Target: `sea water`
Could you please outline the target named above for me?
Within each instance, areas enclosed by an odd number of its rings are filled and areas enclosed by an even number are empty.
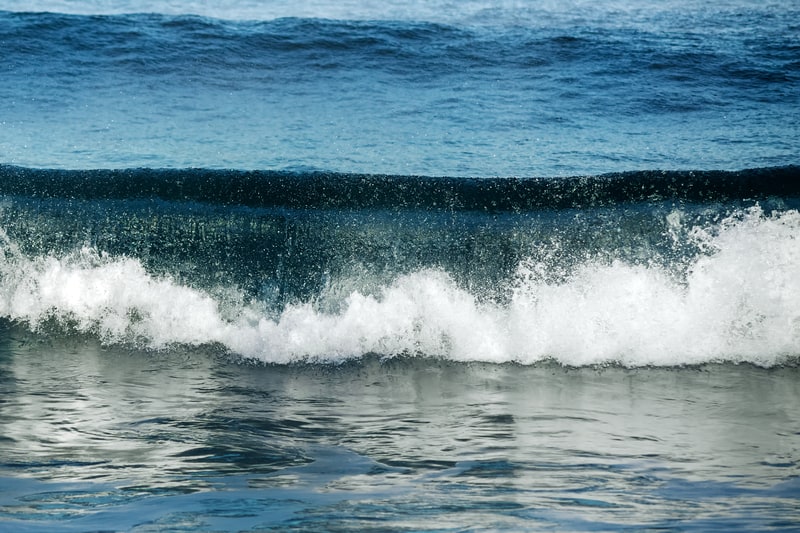
[[[411,2],[398,6],[375,2],[74,2],[0,3],[0,531],[142,531],[797,530],[800,526],[800,169],[796,155],[800,144],[800,10],[789,2]]]

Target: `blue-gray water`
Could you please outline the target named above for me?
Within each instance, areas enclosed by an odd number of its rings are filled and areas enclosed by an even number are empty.
[[[0,2],[0,531],[156,531],[783,530],[800,530],[800,130],[800,10],[789,2],[508,2],[268,2],[75,2],[40,0],[24,6]]]
[[[696,368],[565,368],[552,364],[531,366],[460,363],[421,359],[380,360],[371,357],[336,366],[243,364],[210,350],[178,350],[155,354],[100,347],[87,339],[38,339],[6,327],[0,356],[3,436],[0,510],[7,531],[235,531],[298,530],[312,531],[617,530],[796,530],[800,521],[798,467],[800,377],[797,368],[762,369],[748,365],[712,365]]]

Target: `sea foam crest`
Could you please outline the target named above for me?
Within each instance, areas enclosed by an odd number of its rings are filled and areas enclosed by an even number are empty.
[[[65,257],[25,257],[4,234],[0,248],[0,315],[38,330],[53,322],[71,330],[96,335],[106,343],[128,343],[152,349],[164,349],[176,344],[191,345],[217,343],[246,358],[279,363],[303,360],[333,362],[372,353],[386,356],[421,355],[465,361],[514,362],[529,364],[548,359],[575,366],[614,363],[630,366],[696,364],[713,361],[751,362],[765,367],[798,360],[800,348],[800,213],[794,210],[767,216],[757,207],[730,217],[715,226],[689,228],[682,234],[704,250],[677,276],[663,267],[588,259],[555,282],[534,256],[520,264],[507,302],[484,301],[457,285],[445,271],[424,270],[400,276],[375,294],[352,290],[337,306],[321,305],[319,301],[290,304],[274,317],[257,302],[247,302],[243,295],[224,297],[180,284],[167,277],[152,276],[135,258],[109,257],[87,246]],[[679,213],[673,213],[671,223],[679,224]]]

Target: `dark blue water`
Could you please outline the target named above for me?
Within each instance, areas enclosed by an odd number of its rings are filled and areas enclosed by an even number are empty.
[[[0,531],[346,531],[611,530],[788,531],[800,529],[800,211],[800,37],[800,10],[789,2],[530,3],[441,1],[388,6],[371,2],[169,2],[105,3],[44,0],[24,6],[0,2]]]
[[[0,14],[0,37],[4,51],[0,97],[4,101],[0,142],[4,162],[36,167],[203,167],[253,169],[313,169],[349,172],[462,176],[547,176],[649,169],[735,169],[794,164],[800,136],[800,49],[797,6],[790,3],[732,2],[720,7],[678,2],[643,6],[509,6],[464,20],[452,6],[442,6],[439,17],[387,19],[393,11],[349,14],[373,19],[282,18],[263,20],[222,20],[190,15],[128,14],[97,16],[7,12]]]

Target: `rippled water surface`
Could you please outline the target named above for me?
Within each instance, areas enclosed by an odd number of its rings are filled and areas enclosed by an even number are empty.
[[[0,162],[27,166],[72,168],[195,167],[302,170],[464,176],[562,176],[654,168],[729,169],[796,164],[800,135],[800,68],[796,2],[730,0],[721,5],[685,0],[626,2],[615,1],[511,2],[494,0],[417,2],[258,2],[125,2],[37,0],[25,3],[0,1],[0,36],[4,52],[1,70]]]
[[[488,528],[586,530],[673,528],[686,530],[789,529],[800,527],[798,464],[800,456],[800,382],[797,368],[762,369],[748,365],[711,365],[671,369],[567,368],[552,364],[531,366],[454,363],[422,358],[367,359],[338,365],[252,365],[203,349],[153,353],[103,348],[88,339],[40,338],[5,325],[0,356],[0,458],[0,521],[13,531],[162,530],[456,530]]]

